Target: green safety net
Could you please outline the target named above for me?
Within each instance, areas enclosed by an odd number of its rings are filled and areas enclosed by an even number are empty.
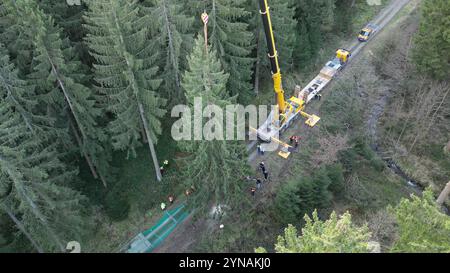
[[[132,241],[127,251],[129,253],[148,253],[155,249],[168,235],[175,229],[177,225],[181,223],[186,219],[189,214],[186,209],[184,203],[174,209],[165,212],[159,221],[152,227],[138,234]]]

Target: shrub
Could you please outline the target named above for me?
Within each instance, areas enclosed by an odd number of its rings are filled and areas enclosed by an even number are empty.
[[[338,154],[339,160],[347,173],[351,173],[355,168],[357,163],[357,159],[358,155],[354,149],[350,148],[350,149],[340,151]]]
[[[329,188],[330,191],[336,194],[337,194],[341,193],[344,189],[344,184],[345,182],[343,172],[343,166],[340,164],[333,164],[325,167],[327,174],[327,175],[331,182]]]
[[[303,218],[305,214],[310,214],[315,209],[319,209],[328,206],[332,198],[332,195],[328,188],[332,183],[332,181],[328,174],[328,171],[326,167],[322,167],[315,172],[311,177],[302,176],[300,179],[296,178],[292,179],[282,186],[275,200],[275,208],[279,221],[284,224],[298,224]],[[334,172],[331,176],[335,176]]]
[[[354,140],[354,148],[353,148],[355,151],[356,152],[363,157],[368,160],[372,160],[375,156],[375,155],[373,151],[367,143],[362,137],[359,137]]]
[[[383,171],[385,167],[385,163],[380,158],[376,157],[374,157],[370,162],[372,167],[377,171],[379,172]]]
[[[303,179],[301,180],[291,180],[286,184],[282,186],[276,198],[275,203],[275,208],[277,215],[278,219],[284,224],[285,223],[297,224],[303,215],[309,211],[313,209],[312,194],[313,194],[311,181],[308,179]]]

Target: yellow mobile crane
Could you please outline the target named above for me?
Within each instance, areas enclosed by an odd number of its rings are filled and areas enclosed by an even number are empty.
[[[275,42],[270,13],[270,9],[267,0],[260,0],[260,13],[262,18],[268,49],[268,55],[270,62],[273,81],[277,104],[277,111],[272,111],[265,123],[260,126],[257,131],[259,138],[264,141],[270,142],[274,136],[289,127],[291,123],[299,114],[307,119],[305,123],[311,127],[312,127],[321,119],[317,116],[308,114],[303,111],[305,107],[305,98],[292,96],[288,101],[285,101],[284,92],[282,85],[282,79]]]

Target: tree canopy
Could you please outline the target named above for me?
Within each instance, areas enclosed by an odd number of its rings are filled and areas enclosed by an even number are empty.
[[[317,211],[314,211],[311,218],[305,214],[304,218],[306,223],[301,230],[301,235],[299,235],[297,230],[293,225],[289,225],[284,231],[284,234],[279,236],[275,245],[275,251],[278,253],[359,253],[370,252],[369,240],[371,235],[366,225],[359,227],[352,223],[351,215],[347,212],[340,216],[333,212],[328,220],[324,221],[319,219]],[[265,252],[264,248],[258,248],[255,252]]]
[[[446,253],[450,252],[450,217],[444,214],[436,204],[434,195],[429,188],[423,194],[422,198],[412,195],[410,199],[402,199],[398,205],[389,209],[395,215],[398,226],[399,237],[394,244],[391,250],[393,252],[442,252]]]
[[[445,79],[450,79],[448,71],[450,70],[450,0],[427,0],[422,3],[421,10],[422,14],[419,29],[414,40],[415,45],[413,57],[419,70],[428,74],[435,78],[442,80]]]

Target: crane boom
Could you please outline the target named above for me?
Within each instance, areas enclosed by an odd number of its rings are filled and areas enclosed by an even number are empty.
[[[275,45],[275,40],[272,25],[270,13],[270,9],[267,0],[259,0],[260,6],[260,13],[262,17],[263,24],[267,43],[268,51],[268,56],[270,61],[273,81],[274,85],[274,90],[276,94],[276,97],[279,110],[280,113],[284,113],[286,109],[286,103],[284,97],[284,91],[282,85],[282,79],[279,64],[277,51]]]
[[[321,119],[318,116],[309,114],[303,111],[307,102],[309,92],[314,88],[310,88],[290,97],[289,100],[285,101],[282,83],[282,78],[279,64],[278,55],[275,44],[275,39],[273,31],[269,5],[268,4],[268,0],[259,0],[260,9],[268,50],[268,55],[270,62],[273,81],[277,104],[277,109],[273,109],[264,123],[260,125],[257,131],[258,138],[264,141],[269,142],[289,127],[296,118],[300,115],[308,120],[304,121],[308,126],[312,127]],[[284,154],[283,157],[287,158]]]

